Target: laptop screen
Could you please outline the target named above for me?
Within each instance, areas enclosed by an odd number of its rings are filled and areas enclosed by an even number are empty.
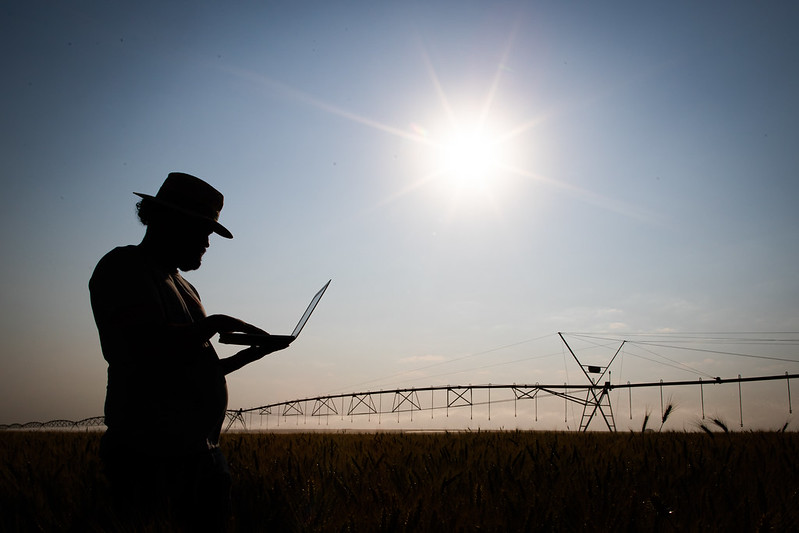
[[[329,280],[315,295],[290,336],[297,337],[303,328],[332,280]]]

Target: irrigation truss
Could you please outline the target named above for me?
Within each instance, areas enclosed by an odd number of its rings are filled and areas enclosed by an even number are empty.
[[[4,424],[0,425],[0,430],[9,429],[21,429],[25,430],[34,429],[56,429],[60,430],[73,429],[78,429],[99,428],[104,427],[104,416],[97,416],[75,421],[60,419],[43,422],[34,421],[25,423]]]
[[[601,419],[608,430],[617,431],[609,395],[611,390],[651,387],[699,386],[703,398],[703,386],[749,382],[783,380],[787,382],[789,401],[789,412],[792,412],[790,397],[790,380],[799,378],[799,374],[780,375],[751,377],[719,378],[710,381],[696,380],[617,384],[612,386],[609,382],[587,385],[549,384],[494,384],[459,386],[437,386],[380,390],[312,397],[270,404],[252,408],[227,411],[228,429],[235,424],[247,427],[244,414],[252,413],[282,417],[328,417],[332,416],[349,417],[378,417],[402,413],[419,414],[429,412],[432,419],[434,411],[445,411],[448,417],[450,409],[463,408],[473,408],[479,405],[487,405],[490,419],[491,395],[504,392],[513,398],[494,399],[493,404],[514,402],[514,412],[517,402],[527,400],[535,401],[545,396],[562,398],[566,402],[574,403],[583,408],[580,431],[586,431],[594,418]],[[484,390],[488,392],[488,401],[474,401],[475,391]],[[435,398],[445,395],[446,400],[436,405]],[[387,395],[391,401],[383,401]]]
[[[705,416],[704,393],[705,387],[727,384],[738,384],[740,424],[743,428],[743,404],[741,393],[741,383],[785,380],[787,389],[788,412],[792,413],[790,384],[792,379],[799,378],[799,374],[786,372],[778,375],[724,378],[717,376],[687,380],[611,383],[609,373],[612,364],[628,341],[623,339],[610,360],[604,366],[586,365],[581,362],[562,333],[557,333],[587,380],[582,384],[559,383],[555,384],[486,384],[480,385],[411,387],[324,395],[274,403],[245,409],[227,411],[227,429],[235,425],[247,428],[246,415],[275,415],[278,419],[292,417],[364,417],[380,419],[384,416],[407,413],[411,418],[429,413],[431,419],[435,412],[445,412],[448,417],[450,410],[466,408],[472,411],[475,406],[487,406],[489,420],[491,416],[491,405],[513,402],[515,414],[518,402],[531,401],[536,403],[540,397],[555,397],[563,399],[567,407],[570,403],[582,408],[579,431],[587,431],[592,421],[600,421],[601,429],[617,431],[610,395],[611,390],[628,390],[632,409],[631,390],[642,388],[660,388],[662,408],[663,389],[674,387],[698,387],[703,420]],[[766,356],[698,349],[698,351],[799,363],[797,360]],[[486,392],[480,396],[487,399],[475,401],[476,391]],[[656,342],[648,341],[647,346],[664,346]]]

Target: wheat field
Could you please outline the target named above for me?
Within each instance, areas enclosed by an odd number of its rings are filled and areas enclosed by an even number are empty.
[[[799,434],[788,432],[723,433],[676,433],[461,432],[457,433],[228,433],[221,442],[233,472],[233,531],[431,531],[446,528],[452,531],[571,531],[587,529],[641,531],[726,531],[799,530]],[[97,456],[101,432],[0,431],[0,530],[5,531],[90,531],[125,530],[110,511],[107,487]],[[154,521],[147,529],[154,531],[172,530],[166,521]]]

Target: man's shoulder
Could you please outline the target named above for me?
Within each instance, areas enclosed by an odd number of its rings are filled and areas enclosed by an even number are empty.
[[[116,247],[103,256],[97,264],[90,280],[90,286],[93,280],[98,278],[137,270],[141,270],[144,265],[144,258],[138,246],[134,245]]]
[[[98,263],[98,267],[119,264],[126,265],[142,261],[142,254],[138,246],[134,245],[116,247],[102,257]]]

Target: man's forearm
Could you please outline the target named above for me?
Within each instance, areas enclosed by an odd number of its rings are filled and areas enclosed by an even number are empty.
[[[170,324],[166,326],[165,334],[170,340],[179,344],[201,344],[209,340],[219,331],[214,316],[209,316],[198,321],[187,324]]]
[[[224,376],[239,369],[257,359],[247,354],[248,350],[245,350],[234,355],[219,361],[220,367]]]
[[[272,346],[253,346],[245,349],[232,356],[219,361],[222,372],[226,375],[241,368],[246,365],[262,358],[266,355],[287,348],[290,342],[283,342]]]

